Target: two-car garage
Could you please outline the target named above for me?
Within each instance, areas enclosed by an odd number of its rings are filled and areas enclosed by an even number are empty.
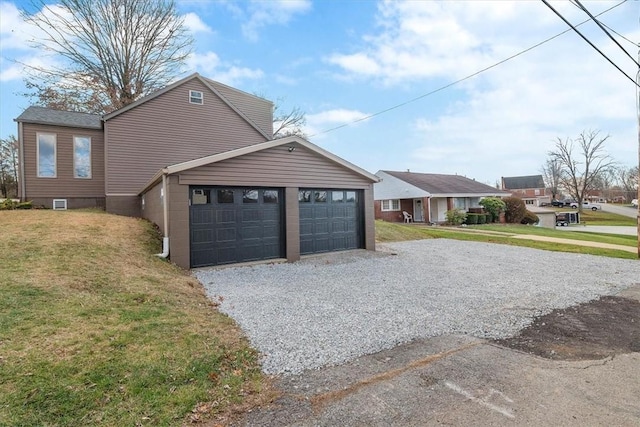
[[[190,237],[191,267],[197,267],[282,258],[286,252],[286,237],[284,188],[244,187],[216,187],[190,186]],[[298,189],[300,251],[301,255],[359,248],[364,248],[364,227],[361,200],[363,191],[354,189]]]
[[[158,224],[166,238],[170,260],[184,268],[191,268],[284,258],[288,261],[296,261],[303,255],[360,248],[375,250],[373,206],[373,183],[377,181],[377,177],[298,137],[289,137],[193,160],[163,168],[141,192],[143,216]]]

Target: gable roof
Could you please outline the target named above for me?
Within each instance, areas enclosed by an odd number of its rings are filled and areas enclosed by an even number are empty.
[[[220,90],[213,85],[211,80],[203,78],[197,72],[190,75],[138,100],[124,107],[103,116],[103,120],[106,121],[118,116],[140,105],[158,97],[163,94],[193,79],[197,79],[217,96],[234,111],[267,139],[272,139],[272,133],[262,128],[253,120],[249,116],[245,111],[241,111],[238,107],[222,94]],[[240,93],[247,97],[252,97],[263,102],[271,103],[265,99],[238,90],[234,90],[238,93]],[[216,82],[217,85],[222,85],[220,84]]]
[[[380,171],[397,178],[425,191],[429,192],[432,196],[453,195],[475,195],[479,196],[486,195],[502,195],[506,196],[511,194],[460,175],[433,174],[427,173],[402,172],[390,171]]]
[[[169,175],[206,165],[219,162],[252,153],[284,145],[296,143],[325,158],[373,182],[378,182],[379,178],[363,169],[345,160],[298,136],[288,137],[269,141],[233,150],[167,166],[156,173],[140,192],[141,194],[154,185],[161,179],[163,175]]]
[[[503,189],[509,190],[520,189],[524,189],[545,188],[544,181],[542,175],[532,175],[530,176],[508,177],[502,177],[502,185]]]
[[[421,188],[415,186],[383,171],[379,171],[375,174],[382,180],[378,183],[374,184],[374,200],[406,199],[411,198],[422,198],[432,196],[429,192]]]
[[[18,122],[49,125],[96,129],[102,129],[101,115],[59,110],[37,106],[30,106],[14,120]]]

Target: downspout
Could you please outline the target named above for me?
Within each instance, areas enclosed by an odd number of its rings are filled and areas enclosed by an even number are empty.
[[[23,122],[18,122],[18,131],[19,153],[19,177],[18,182],[20,190],[20,202],[26,202],[26,190],[25,186],[24,163],[24,151],[23,126]]]
[[[162,188],[163,216],[164,235],[163,240],[163,252],[155,255],[161,258],[167,258],[169,254],[169,249],[168,210],[168,206],[167,197],[168,199],[166,174],[162,174]]]

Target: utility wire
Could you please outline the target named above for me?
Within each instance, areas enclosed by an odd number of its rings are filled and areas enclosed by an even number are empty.
[[[549,8],[578,34],[584,40],[605,58],[609,62],[631,81],[637,86],[638,84],[633,78],[628,75],[606,55],[601,51],[573,25],[566,19],[554,8],[549,4],[547,0],[540,0]]]
[[[502,60],[465,77],[459,79],[439,88],[388,108],[382,110],[349,122],[319,132],[308,136],[309,138],[320,135],[325,134],[380,115],[407,105],[437,93],[442,91],[462,82],[470,79],[478,75],[532,50],[561,36],[571,31],[571,29],[567,29],[532,46]],[[624,0],[619,3],[599,13],[595,16],[600,16],[624,4],[628,0]],[[576,24],[576,28],[590,21],[588,19]]]
[[[635,46],[637,46],[637,43],[631,40],[625,36],[621,34],[611,27],[604,23],[601,24],[611,31],[616,34],[623,39]]]
[[[640,63],[632,56],[629,53],[609,32],[598,20],[596,17],[595,18],[579,0],[574,0],[574,3],[590,17],[607,36],[627,55],[638,67],[640,67]]]

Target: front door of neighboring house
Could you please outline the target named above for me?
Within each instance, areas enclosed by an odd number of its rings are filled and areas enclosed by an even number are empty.
[[[424,222],[424,213],[422,199],[414,199],[414,212],[413,217],[415,222]]]

